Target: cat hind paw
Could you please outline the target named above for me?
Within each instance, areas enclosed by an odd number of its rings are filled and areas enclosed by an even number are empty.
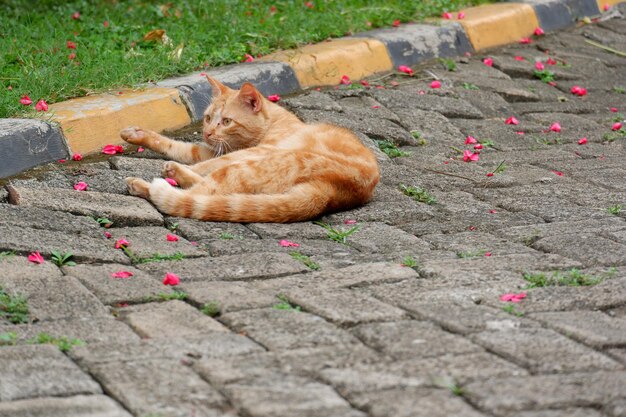
[[[138,127],[128,127],[120,131],[121,138],[128,142],[132,144],[141,144],[146,136],[146,132],[142,129]]]

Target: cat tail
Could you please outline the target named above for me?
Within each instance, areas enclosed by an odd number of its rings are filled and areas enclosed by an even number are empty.
[[[255,222],[292,222],[309,220],[318,216],[326,210],[330,199],[328,191],[324,192],[319,186],[313,183],[305,183],[296,185],[284,194],[246,194],[210,195],[174,188],[163,179],[153,179],[150,188],[150,199],[161,212],[174,216],[193,218],[208,221],[221,221],[246,223]]]

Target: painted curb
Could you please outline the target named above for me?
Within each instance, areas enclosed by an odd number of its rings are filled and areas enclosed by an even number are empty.
[[[169,79],[156,83],[156,87],[175,88],[179,89],[181,96],[187,107],[193,122],[203,119],[203,112],[211,101],[212,93],[211,87],[206,79],[205,74],[217,79],[231,88],[238,89],[246,81],[254,84],[264,95],[281,94],[289,94],[301,91],[300,85],[292,68],[285,63],[273,62],[254,62],[254,63],[231,65],[203,72],[198,72],[187,76]]]
[[[42,121],[31,119],[0,119],[0,148],[3,154],[0,165],[0,178],[11,176],[30,168],[47,163],[67,158],[69,154],[60,129]]]
[[[256,85],[263,94],[294,94],[312,86],[338,85],[344,74],[356,80],[403,65],[415,65],[432,58],[459,56],[466,53],[517,42],[523,37],[530,36],[538,26],[547,31],[559,30],[572,25],[585,16],[594,17],[606,6],[614,6],[626,0],[504,0],[506,2],[464,9],[464,19],[443,20],[433,25],[407,24],[394,28],[376,30],[292,50],[273,53],[252,63],[238,64],[208,70],[205,72],[235,89],[247,80]],[[88,154],[99,152],[104,145],[110,143],[122,143],[118,131],[125,127],[135,125],[158,131],[178,129],[201,119],[204,111],[211,99],[211,87],[201,73],[197,72],[186,76],[163,80],[140,91],[125,91],[122,95],[105,94],[74,99],[49,106],[60,129],[47,123],[29,119],[0,119],[0,162],[0,178],[11,176],[30,168],[67,157],[68,151]]]

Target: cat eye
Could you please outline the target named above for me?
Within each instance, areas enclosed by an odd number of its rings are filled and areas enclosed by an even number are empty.
[[[227,118],[223,118],[222,121],[223,125],[226,126],[230,125],[231,121],[231,119]]]

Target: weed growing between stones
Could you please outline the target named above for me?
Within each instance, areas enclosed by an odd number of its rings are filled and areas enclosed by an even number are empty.
[[[235,236],[232,234],[228,232],[224,232],[220,234],[219,239],[228,240],[230,240],[234,239]]]
[[[60,267],[65,266],[76,266],[76,262],[75,262],[70,259],[74,256],[71,252],[63,253],[56,251],[52,251],[51,260],[54,264]]]
[[[619,215],[622,211],[623,210],[623,206],[620,204],[616,204],[618,205],[611,206],[607,208],[607,211],[611,214],[615,215]]]
[[[410,256],[405,256],[401,265],[407,267],[408,267],[416,271],[420,268],[419,264],[414,258]]]
[[[613,86],[613,91],[618,94],[626,94],[626,88],[618,86],[614,87]]]
[[[384,140],[374,140],[377,145],[381,151],[385,153],[388,157],[392,158],[401,157],[406,157],[411,155],[413,153],[403,151],[399,149],[397,145],[390,141]]]
[[[288,253],[290,256],[295,259],[302,262],[306,266],[310,269],[315,271],[320,269],[320,265],[311,260],[308,256],[304,255],[297,251],[296,251]]]
[[[10,257],[15,256],[15,252],[13,251],[3,251],[1,252],[0,253],[0,261],[4,260],[5,259]]]
[[[479,257],[484,256],[487,252],[487,250],[477,250],[477,251],[457,252],[456,254],[458,258],[462,258],[462,259]]]
[[[516,316],[519,317],[525,316],[524,315],[524,313],[515,309],[515,306],[511,304],[509,304],[501,308],[503,311]]]
[[[347,244],[347,238],[358,230],[361,226],[354,226],[348,230],[340,229],[336,229],[331,226],[327,224],[322,222],[317,221],[313,222],[327,230],[327,236],[329,239],[342,244]]]
[[[426,190],[420,187],[408,186],[404,184],[400,184],[399,189],[406,195],[412,198],[416,201],[431,205],[436,203],[436,198]]]
[[[464,82],[461,87],[467,90],[480,90],[480,88],[476,85],[472,83]]]
[[[456,71],[457,67],[457,65],[453,58],[439,58],[438,60],[443,66],[447,71],[451,71],[452,72]]]
[[[14,332],[2,332],[4,333],[0,333],[0,346],[2,346],[15,345],[17,337],[16,333]]]
[[[110,228],[113,224],[113,222],[107,218],[97,218],[96,221],[102,227],[106,228]]]
[[[220,315],[221,315],[221,308],[218,302],[216,301],[210,301],[210,302],[203,305],[201,309],[201,312],[206,315],[212,317],[216,317]]]
[[[614,276],[616,272],[615,268],[608,269],[608,271],[596,276],[583,273],[579,270],[575,268],[568,271],[554,271],[550,276],[544,273],[524,273],[523,278],[530,284],[525,288],[535,288],[551,286],[591,286],[596,285],[608,278]]]
[[[149,296],[144,298],[144,302],[163,301],[178,300],[185,301],[189,295],[184,292],[175,290],[171,293],[160,293],[155,295]]]
[[[140,258],[135,255],[128,248],[124,247],[122,249],[131,260],[132,264],[141,264],[153,262],[170,261],[170,260],[179,261],[185,259],[184,253],[178,252],[171,255],[165,255],[156,253],[149,257]]]
[[[36,337],[27,341],[28,344],[51,344],[56,346],[63,352],[69,352],[75,346],[80,346],[85,345],[85,342],[79,339],[75,338],[69,338],[65,336],[58,337],[54,337],[46,333],[41,332]]]
[[[555,73],[549,70],[534,70],[534,76],[539,79],[543,82],[545,83],[554,82],[555,80]]]
[[[625,129],[621,129],[619,130],[605,133],[602,137],[604,141],[609,142],[613,142],[619,139],[626,139],[626,131]]]
[[[8,293],[0,286],[0,318],[5,319],[14,324],[27,323],[29,316],[29,311],[26,298],[20,295],[12,295]]]
[[[290,303],[285,295],[281,294],[280,293],[277,297],[281,302],[276,304],[271,307],[278,310],[291,310],[300,312],[301,311],[301,307],[297,305],[294,305]]]

